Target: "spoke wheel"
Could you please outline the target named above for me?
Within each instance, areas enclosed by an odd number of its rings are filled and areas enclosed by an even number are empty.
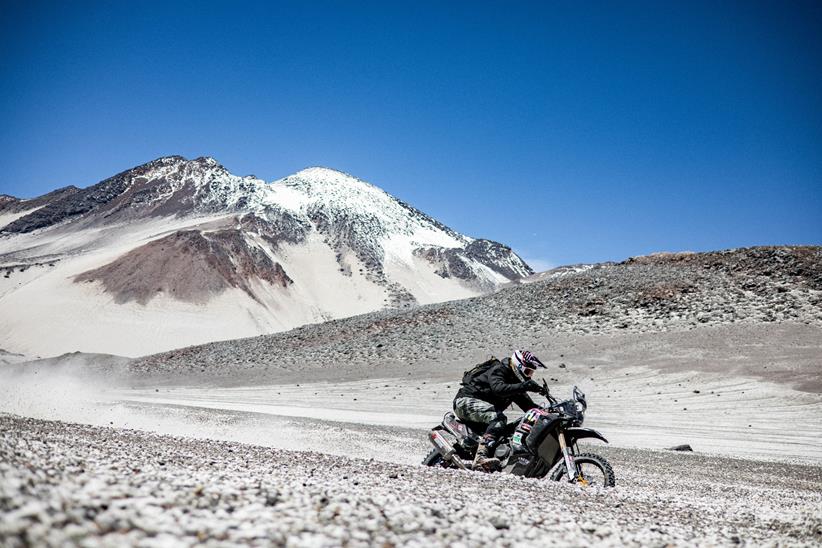
[[[436,467],[448,467],[450,463],[446,463],[439,452],[435,447],[429,452],[423,460],[421,464],[425,466]]]
[[[584,453],[574,457],[575,465],[577,469],[573,483],[583,487],[612,487],[616,484],[613,469],[606,459],[598,455],[588,453]],[[554,481],[567,481],[566,466],[563,464],[556,468],[552,474],[550,479]]]

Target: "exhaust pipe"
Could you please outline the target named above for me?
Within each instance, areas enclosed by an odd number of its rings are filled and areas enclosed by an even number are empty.
[[[430,441],[446,461],[449,461],[461,469],[468,470],[460,457],[456,454],[455,450],[445,437],[440,434],[438,430],[432,430],[429,434]]]

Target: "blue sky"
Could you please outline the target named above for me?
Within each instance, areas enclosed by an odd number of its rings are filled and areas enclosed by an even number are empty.
[[[337,168],[371,182],[466,234],[504,241],[537,266],[611,260],[657,251],[704,250],[764,244],[822,244],[822,2],[684,2],[680,3],[470,2],[25,2],[9,0],[0,16],[0,192],[28,198],[68,184],[84,186],[162,155],[213,156],[234,173],[272,180],[314,164]]]

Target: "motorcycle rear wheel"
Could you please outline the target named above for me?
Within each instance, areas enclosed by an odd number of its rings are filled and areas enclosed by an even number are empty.
[[[421,464],[425,466],[429,466],[433,467],[436,466],[445,467],[446,465],[443,460],[442,456],[436,448],[434,448],[429,452],[423,460]]]
[[[577,470],[576,476],[573,482],[578,485],[588,486],[615,487],[615,477],[613,469],[606,459],[598,455],[590,453],[583,453],[573,457]],[[554,481],[558,481],[567,480],[566,468],[564,462],[552,472],[550,479]]]

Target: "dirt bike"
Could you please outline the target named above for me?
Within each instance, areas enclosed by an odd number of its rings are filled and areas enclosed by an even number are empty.
[[[585,395],[574,385],[571,400],[559,401],[552,396],[544,379],[541,393],[547,400],[546,404],[530,410],[518,420],[507,425],[505,432],[493,450],[493,454],[501,463],[496,471],[532,478],[542,478],[548,476],[554,481],[564,480],[584,486],[597,485],[607,487],[615,486],[615,477],[611,465],[601,456],[591,453],[580,453],[577,441],[592,438],[608,443],[605,437],[595,430],[581,427],[587,407]],[[456,417],[453,412],[448,412],[440,425],[431,430],[429,438],[434,447],[423,460],[422,465],[470,470],[475,452],[485,428],[484,424],[463,422]]]

